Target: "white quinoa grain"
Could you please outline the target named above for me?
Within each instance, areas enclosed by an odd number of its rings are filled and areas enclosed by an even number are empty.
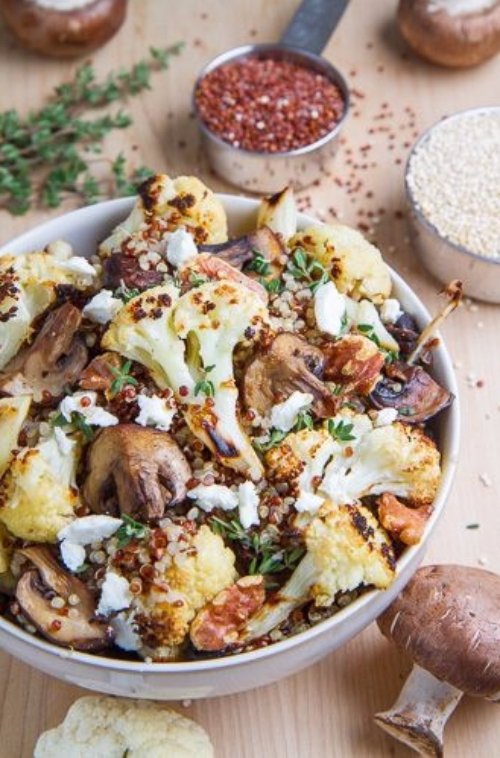
[[[443,237],[477,254],[500,259],[500,108],[489,112],[461,114],[437,125],[416,150],[410,160],[408,175],[408,185],[418,208]]]

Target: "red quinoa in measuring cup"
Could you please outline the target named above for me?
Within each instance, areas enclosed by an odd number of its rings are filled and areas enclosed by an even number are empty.
[[[289,61],[270,58],[247,57],[218,67],[204,76],[197,87],[195,98],[200,118],[211,132],[234,147],[258,152],[279,153],[300,148],[315,142],[331,132],[342,117],[345,105],[340,89],[323,74]]]

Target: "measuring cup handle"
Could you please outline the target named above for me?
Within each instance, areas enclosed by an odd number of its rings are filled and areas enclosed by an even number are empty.
[[[281,38],[281,43],[298,47],[315,54],[320,55],[341,18],[348,4],[348,0],[303,0]]]

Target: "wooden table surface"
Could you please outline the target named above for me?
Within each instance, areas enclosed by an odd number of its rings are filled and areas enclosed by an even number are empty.
[[[492,61],[474,71],[452,72],[428,66],[407,53],[399,40],[393,22],[395,2],[353,1],[324,54],[345,73],[354,89],[354,106],[345,131],[346,139],[337,158],[333,174],[301,194],[303,204],[324,221],[336,214],[347,223],[366,225],[391,264],[404,275],[429,307],[436,308],[438,285],[421,270],[410,249],[403,209],[403,167],[409,144],[419,132],[447,113],[473,106],[499,104],[500,60]],[[391,705],[410,666],[372,625],[354,640],[313,667],[293,677],[257,691],[178,707],[201,723],[212,736],[218,758],[333,758],[407,756],[410,752],[386,736],[372,723],[372,714]],[[137,61],[151,44],[158,46],[185,39],[186,49],[168,73],[155,76],[153,90],[129,103],[135,124],[107,141],[106,150],[111,155],[138,144],[137,161],[161,171],[198,174],[216,189],[230,189],[210,174],[199,151],[194,121],[189,116],[191,88],[199,67],[216,53],[241,43],[277,40],[298,2],[294,0],[271,2],[264,0],[187,0],[177,3],[164,0],[135,0],[120,34],[93,58],[99,72]],[[436,531],[426,557],[426,562],[455,562],[500,571],[500,466],[499,307],[467,302],[444,327],[444,334],[456,364],[462,412],[462,448],[456,480],[445,514]],[[60,723],[71,703],[85,692],[40,673],[0,653],[0,758],[29,758],[39,732]],[[38,105],[54,84],[67,77],[74,64],[44,60],[20,51],[0,29],[0,110],[15,106],[23,112]],[[464,698],[448,727],[446,741],[448,758],[490,758],[500,755],[500,713],[497,705]],[[17,219],[0,212],[1,243],[46,218],[48,213],[34,212]]]

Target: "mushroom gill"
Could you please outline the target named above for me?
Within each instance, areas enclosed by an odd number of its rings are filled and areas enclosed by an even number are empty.
[[[86,585],[79,579],[63,570],[47,547],[43,546],[22,548],[18,553],[28,559],[32,565],[24,571],[17,583],[15,597],[24,614],[36,627],[45,638],[58,645],[84,651],[99,651],[111,645],[112,632],[108,625],[95,619],[96,609],[95,599]],[[65,602],[62,608],[55,608],[51,600],[58,596]],[[70,596],[72,600],[70,608],[66,607]]]
[[[72,385],[78,378],[87,361],[87,349],[83,341],[77,333],[82,318],[80,310],[70,303],[66,302],[48,315],[40,331],[31,345],[25,347],[9,362],[0,376],[0,392],[11,395],[33,395],[34,402],[51,404],[63,394],[65,387]]]

